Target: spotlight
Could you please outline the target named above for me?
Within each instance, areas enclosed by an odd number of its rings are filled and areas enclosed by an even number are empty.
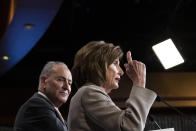
[[[180,54],[176,47],[171,39],[168,39],[160,43],[153,46],[152,47],[153,50],[156,55],[160,61],[164,68],[164,69],[168,69],[178,65],[184,63],[184,60]]]

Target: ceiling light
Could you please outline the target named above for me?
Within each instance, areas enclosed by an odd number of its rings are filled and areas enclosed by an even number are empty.
[[[32,24],[24,24],[24,27],[28,30],[34,29],[32,28],[36,25]]]
[[[10,58],[7,56],[3,56],[3,58],[2,56],[3,60],[8,60]]]

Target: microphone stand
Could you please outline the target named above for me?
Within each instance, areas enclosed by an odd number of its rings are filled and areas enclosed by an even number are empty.
[[[155,123],[156,126],[160,129],[162,129],[158,123],[156,121],[152,115],[149,115],[149,120]]]
[[[162,102],[170,108],[176,111],[177,113],[191,121],[192,123],[196,124],[196,121],[189,117],[188,117],[182,112],[176,108],[167,103],[162,97],[158,96],[157,95],[156,101],[161,102]]]

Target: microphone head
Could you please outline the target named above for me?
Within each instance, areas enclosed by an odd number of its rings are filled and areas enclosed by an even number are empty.
[[[156,101],[161,102],[159,101],[163,101],[163,98],[159,96],[157,96],[156,99]]]

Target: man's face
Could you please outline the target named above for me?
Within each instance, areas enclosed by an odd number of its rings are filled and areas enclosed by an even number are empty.
[[[71,92],[72,76],[70,70],[64,65],[54,65],[54,66],[49,76],[50,77],[45,77],[44,81],[43,79],[44,85],[44,92],[47,97],[55,104],[55,106],[59,107],[64,103],[66,102]]]

